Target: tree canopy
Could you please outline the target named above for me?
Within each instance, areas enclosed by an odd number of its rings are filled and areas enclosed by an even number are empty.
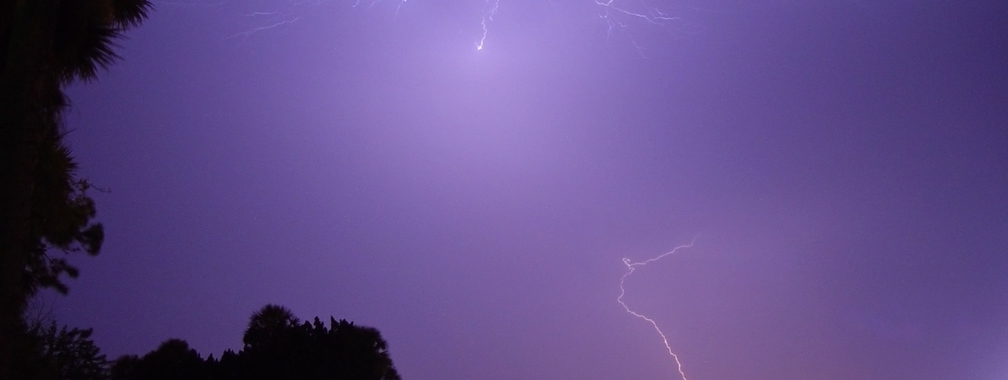
[[[17,353],[15,365],[19,379],[30,380],[107,380],[108,360],[91,338],[92,329],[71,328],[67,326],[58,327],[56,321],[39,321],[30,323],[23,337],[19,341],[21,348]]]
[[[330,318],[327,326],[317,316],[310,322],[302,322],[287,308],[276,305],[266,305],[251,316],[248,327],[243,337],[244,347],[239,352],[225,351],[217,360],[211,355],[204,359],[184,341],[173,339],[165,342],[157,349],[141,357],[127,356],[117,359],[111,370],[112,380],[170,380],[183,379],[228,380],[401,380],[389,355],[387,344],[377,329],[356,325],[352,322]]]

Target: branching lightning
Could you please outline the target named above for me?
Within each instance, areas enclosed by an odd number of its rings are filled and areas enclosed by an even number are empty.
[[[655,8],[650,9],[644,12],[633,11],[616,4],[616,0],[595,0],[596,4],[600,6],[605,10],[603,18],[607,19],[610,23],[614,23],[622,27],[626,26],[610,17],[610,12],[619,13],[628,16],[644,20],[653,25],[659,25],[679,20],[679,18],[667,15],[659,9]]]
[[[627,31],[629,24],[620,18],[626,19],[643,21],[651,26],[664,30],[672,30],[677,29],[677,24],[682,22],[681,17],[671,16],[656,7],[650,7],[639,3],[638,7],[643,9],[633,9],[623,5],[621,1],[617,0],[595,0],[595,4],[601,8],[601,12],[598,16],[605,21],[608,27],[608,36],[611,38],[615,30],[623,31],[640,54],[643,56],[643,48],[637,41],[633,34]]]
[[[686,24],[679,17],[674,16],[663,10],[651,0],[586,0],[577,6],[597,8],[599,19],[603,21],[610,37],[617,33],[624,34],[643,56],[643,44],[639,43],[640,35],[635,29],[639,26],[675,33]],[[340,4],[342,0],[288,0],[284,2],[270,1],[272,9],[255,9],[234,14],[248,20],[237,23],[246,26],[235,33],[233,29],[229,33],[219,34],[224,39],[245,39],[259,33],[293,30],[290,25],[308,20],[318,13],[318,9],[308,9],[330,4]],[[477,51],[481,51],[486,47],[495,18],[500,7],[501,0],[484,0],[479,13],[479,29],[475,29],[476,37],[473,41]],[[384,3],[394,19],[412,12],[404,0],[354,0],[345,2],[346,7],[370,10]],[[218,8],[222,10],[244,6],[244,2],[233,2],[229,0],[156,0],[157,4],[181,8]],[[467,24],[475,26],[474,19]]]
[[[689,244],[677,246],[672,250],[655,257],[639,262],[634,262],[628,258],[622,258],[623,262],[626,266],[627,270],[620,279],[620,293],[616,301],[622,305],[626,312],[651,324],[661,338],[668,353],[676,364],[678,372],[683,380],[688,380],[682,368],[682,364],[678,356],[672,349],[667,337],[654,320],[633,310],[623,301],[626,291],[624,285],[627,278],[639,267],[643,267],[650,263],[655,262],[665,257],[673,254],[682,249],[691,248],[696,240],[696,236]]]
[[[496,13],[498,9],[499,4],[499,0],[487,0],[487,1],[484,7],[481,23],[482,29],[482,36],[479,41],[476,45],[477,50],[482,50],[487,36],[488,30],[488,22],[492,22],[493,18]],[[493,1],[492,7],[490,5],[491,1]],[[489,10],[486,9],[489,7]]]

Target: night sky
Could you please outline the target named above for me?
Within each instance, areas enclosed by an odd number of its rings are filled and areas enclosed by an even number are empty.
[[[148,20],[119,45],[120,60],[93,83],[73,86],[66,127],[83,176],[107,192],[94,193],[107,234],[101,256],[75,258],[82,272],[66,297],[48,297],[60,323],[95,329],[94,339],[110,357],[148,352],[168,338],[183,338],[204,355],[238,348],[250,314],[268,302],[287,306],[302,318],[335,316],[380,329],[404,380],[531,379],[679,379],[674,363],[652,325],[627,313],[618,302],[624,257],[641,262],[696,239],[694,245],[639,268],[625,280],[625,303],[661,326],[690,380],[808,379],[911,380],[1008,380],[1008,3],[923,0],[753,0],[614,1],[613,7],[655,16],[645,20],[589,1],[500,1],[491,21],[493,1],[302,1],[224,1],[216,3],[159,2]]]

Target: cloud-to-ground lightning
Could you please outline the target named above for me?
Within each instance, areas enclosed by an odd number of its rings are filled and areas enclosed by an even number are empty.
[[[649,323],[660,336],[668,353],[676,364],[678,373],[683,380],[688,380],[686,376],[681,362],[677,354],[673,351],[666,335],[660,328],[655,320],[631,309],[623,300],[626,293],[624,285],[626,280],[638,267],[642,267],[662,259],[667,256],[674,254],[681,249],[692,248],[697,238],[695,236],[692,241],[688,244],[678,246],[671,250],[660,255],[643,261],[635,262],[628,258],[622,258],[623,262],[626,266],[627,270],[620,279],[620,293],[616,301],[624,308],[626,312]]]
[[[488,30],[488,22],[492,22],[493,18],[497,11],[499,4],[499,0],[492,0],[493,2],[492,6],[490,6],[491,0],[487,0],[486,4],[484,7],[481,23],[482,29],[482,36],[477,44],[476,43],[477,50],[482,50],[487,36]],[[490,7],[488,12],[487,7]]]

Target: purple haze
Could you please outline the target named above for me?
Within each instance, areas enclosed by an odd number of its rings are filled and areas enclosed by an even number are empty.
[[[676,379],[675,367],[650,325],[627,314],[617,302],[623,257],[645,261],[699,236],[694,247],[637,270],[627,281],[626,303],[660,323],[691,380],[789,379],[930,380],[1008,380],[1008,18],[1006,2],[872,1],[706,1],[652,3],[680,19],[663,29],[625,16],[612,32],[593,1],[501,1],[482,51],[476,51],[485,2],[385,1],[373,4],[279,1],[157,4],[157,11],[121,45],[122,59],[96,82],[72,89],[71,139],[85,176],[110,192],[95,194],[108,235],[100,257],[80,260],[81,278],[70,282],[70,295],[52,300],[60,322],[95,329],[95,340],[111,356],[147,353],[167,338],[183,338],[204,355],[239,348],[247,317],[264,303],[282,303],[303,318],[333,315],[380,329],[405,380],[459,379]]]

